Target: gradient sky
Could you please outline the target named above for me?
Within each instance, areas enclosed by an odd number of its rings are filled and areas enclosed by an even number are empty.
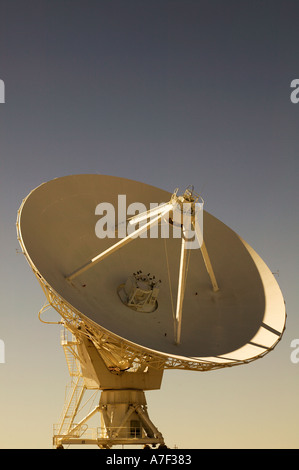
[[[37,314],[44,302],[44,295],[19,249],[15,227],[18,207],[29,192],[43,182],[68,174],[98,173],[134,179],[171,191],[192,184],[203,195],[206,209],[240,234],[261,256],[273,272],[279,271],[278,280],[286,302],[288,318],[284,336],[275,350],[262,359],[248,365],[207,373],[165,371],[161,390],[147,393],[150,416],[164,436],[168,447],[191,448],[299,448],[298,413],[299,364],[290,362],[290,342],[299,336],[298,293],[299,105],[291,102],[291,80],[298,78],[299,4],[297,0],[211,0],[26,0],[0,0],[0,77],[5,83],[5,104],[0,104],[0,250],[0,292],[1,298],[0,337],[5,343],[5,364],[0,364],[0,448],[52,448],[52,425],[57,422],[63,405],[65,387],[69,378],[59,338],[60,327],[40,324]]]

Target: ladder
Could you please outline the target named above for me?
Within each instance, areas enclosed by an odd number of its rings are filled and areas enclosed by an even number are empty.
[[[63,347],[70,376],[71,376],[71,386],[61,415],[60,422],[57,428],[57,435],[67,435],[72,434],[72,427],[74,423],[74,419],[77,413],[85,391],[86,389],[77,352],[77,340],[73,334],[71,340],[68,339],[68,333],[65,329],[61,331],[61,344]]]

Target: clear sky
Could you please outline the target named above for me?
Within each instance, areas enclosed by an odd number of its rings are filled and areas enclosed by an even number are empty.
[[[170,447],[191,448],[298,448],[298,409],[299,365],[291,362],[291,341],[299,336],[298,291],[299,105],[291,102],[291,80],[298,78],[299,6],[297,0],[144,0],[2,0],[0,7],[0,78],[5,84],[5,103],[0,103],[0,294],[1,298],[0,337],[5,343],[5,363],[0,365],[0,448],[52,448],[52,425],[57,422],[64,402],[64,390],[69,378],[59,337],[60,327],[41,324],[36,316],[45,299],[43,293],[19,249],[15,227],[18,207],[29,192],[43,182],[68,174],[98,173],[135,179],[169,191],[192,184],[204,197],[205,209],[234,229],[256,250],[276,275],[286,302],[288,318],[284,336],[275,350],[262,359],[241,367],[205,373],[180,371],[165,371],[161,390],[147,393],[150,415]]]

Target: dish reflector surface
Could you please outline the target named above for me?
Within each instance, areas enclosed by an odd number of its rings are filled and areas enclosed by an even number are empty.
[[[107,202],[113,205],[117,223],[118,211],[118,195],[126,195],[126,207],[135,202],[141,202],[149,209],[151,203],[167,203],[171,197],[171,193],[146,184],[122,178],[100,175],[74,175],[57,178],[38,187],[29,194],[21,208],[19,216],[19,235],[25,252],[31,264],[59,296],[97,326],[141,348],[186,360],[205,361],[227,364],[236,361],[243,361],[259,355],[272,348],[280,338],[285,326],[285,307],[282,295],[275,278],[257,253],[230,228],[206,211],[203,216],[203,231],[204,239],[219,287],[219,291],[213,291],[200,248],[191,250],[183,306],[182,332],[180,345],[174,342],[174,314],[178,282],[181,240],[172,238],[143,238],[137,238],[70,281],[66,279],[68,275],[117,242],[118,238],[98,238],[95,228],[100,216],[94,212],[99,203]],[[139,270],[153,275],[161,281],[158,298],[158,308],[149,313],[128,308],[119,298],[118,289],[132,274]]]

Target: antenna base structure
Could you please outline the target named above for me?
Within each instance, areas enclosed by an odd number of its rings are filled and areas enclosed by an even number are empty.
[[[163,368],[142,367],[138,370],[131,369],[123,370],[119,367],[107,366],[109,353],[99,350],[81,327],[76,333],[72,328],[72,340],[68,339],[69,326],[62,331],[61,343],[63,347],[72,382],[72,387],[66,400],[59,424],[54,426],[53,445],[57,449],[72,445],[96,445],[102,449],[109,449],[114,446],[137,446],[166,448],[163,437],[149,417],[144,390],[160,389],[163,372]],[[83,399],[86,391],[100,392],[100,398],[95,407],[81,417],[80,412],[84,405]],[[87,423],[97,415],[98,417],[96,423],[101,425],[91,428]]]

